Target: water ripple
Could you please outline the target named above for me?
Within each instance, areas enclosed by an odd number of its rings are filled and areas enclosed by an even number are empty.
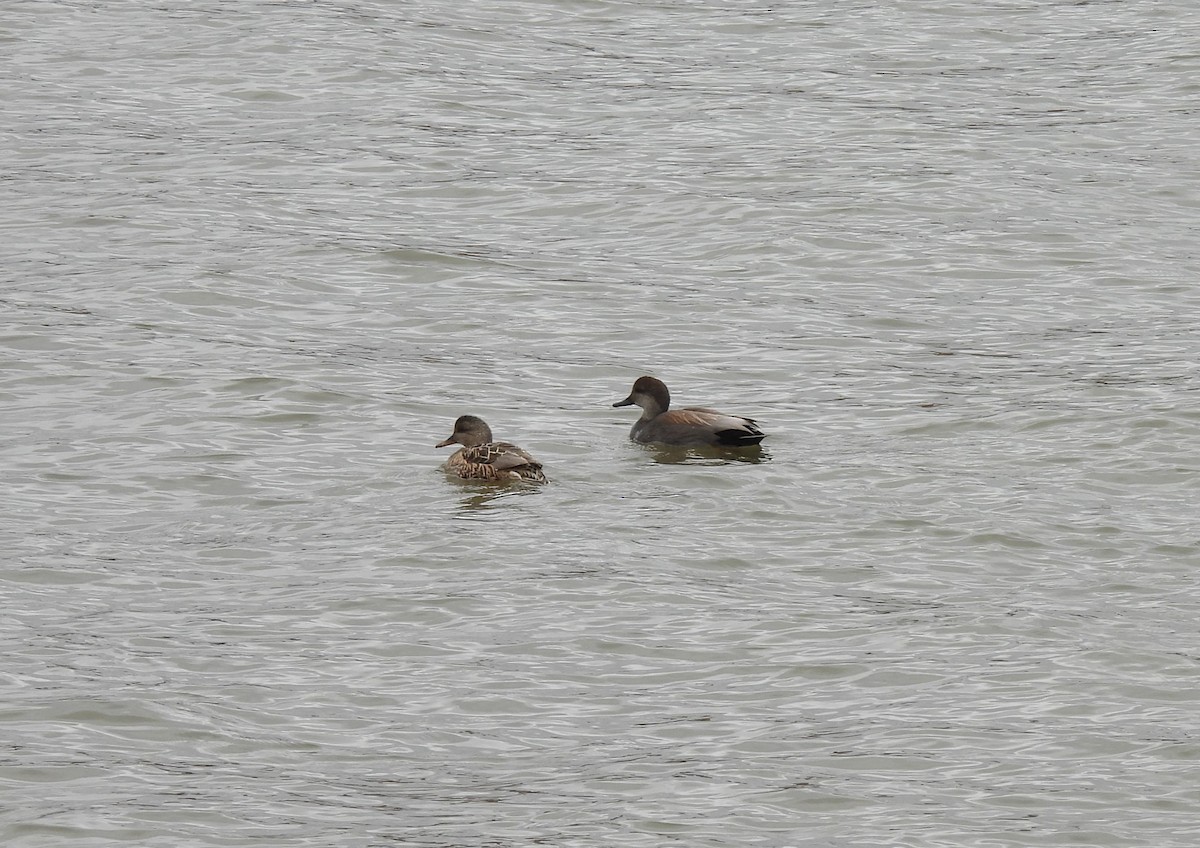
[[[10,418],[0,450],[6,482],[3,645],[5,844],[522,846],[1089,845],[1194,845],[1197,491],[1195,93],[1194,11],[1179,3],[836,6],[686,3],[255,5],[168,2],[153,7],[17,2],[10,9],[6,231],[0,388]],[[733,408],[758,418],[770,437],[756,456],[667,451],[628,444],[629,419],[608,405],[648,371],[667,378],[681,403]],[[447,480],[433,446],[459,414],[474,412],[545,461],[553,483],[531,493]]]

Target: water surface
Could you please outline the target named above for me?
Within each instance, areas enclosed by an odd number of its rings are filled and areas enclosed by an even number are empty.
[[[1176,2],[823,3],[609,2],[102,3],[17,1],[4,12],[6,114],[0,375],[8,556],[0,570],[2,841],[12,846],[529,846],[1194,846],[1200,838],[1196,565],[1200,564],[1198,382],[1197,10]],[[664,378],[677,400],[756,417],[770,435],[756,462],[631,445],[632,410],[610,408],[643,372]],[[525,492],[446,480],[434,444],[467,412],[545,461],[551,485]]]

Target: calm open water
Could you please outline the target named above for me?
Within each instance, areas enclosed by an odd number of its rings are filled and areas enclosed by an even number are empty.
[[[690,1],[325,2],[10,0],[2,10],[0,208],[0,458],[5,496],[0,518],[0,842],[7,846],[427,846],[431,848],[1142,846],[1192,848],[1200,843],[1200,331],[1200,7],[1190,0],[785,3]],[[610,408],[642,372],[663,377],[679,400],[756,417],[771,435],[757,463],[659,451],[626,441],[636,411]],[[553,482],[538,492],[504,491],[445,479],[434,444],[468,411],[542,459]]]

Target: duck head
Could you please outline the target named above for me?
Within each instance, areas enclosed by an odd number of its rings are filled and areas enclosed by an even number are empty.
[[[446,439],[435,446],[439,448],[455,444],[470,447],[493,442],[493,437],[490,428],[481,418],[471,415],[463,415],[456,420],[452,434]]]

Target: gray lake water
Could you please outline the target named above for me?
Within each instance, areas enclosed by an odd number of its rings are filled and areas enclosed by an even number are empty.
[[[721,846],[1143,846],[1193,848],[1200,843],[1200,286],[1200,7],[1191,0],[870,1],[558,0],[355,2],[9,0],[0,16],[4,142],[0,149],[0,394],[4,507],[0,514],[0,842],[7,846],[427,846],[437,848]],[[760,457],[666,452],[627,441],[636,410],[611,408],[643,372],[664,378],[678,400],[756,417],[769,435]],[[543,460],[552,483],[532,492],[448,480],[434,447],[467,412]]]

